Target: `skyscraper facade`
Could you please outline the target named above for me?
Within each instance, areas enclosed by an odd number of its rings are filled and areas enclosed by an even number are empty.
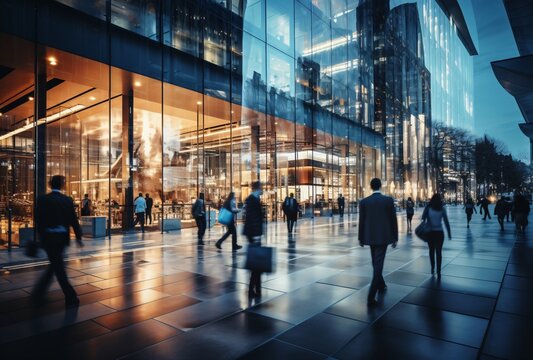
[[[292,191],[302,205],[302,216],[331,215],[335,210],[335,200],[340,192],[347,198],[347,211],[355,211],[357,200],[371,193],[368,184],[372,177],[382,177],[387,191],[398,197],[413,195],[424,199],[431,191],[430,159],[425,154],[433,114],[429,101],[433,83],[427,69],[427,46],[419,41],[425,32],[412,5],[397,10],[382,0],[236,0],[232,1],[152,0],[47,1],[27,0],[3,0],[0,11],[0,195],[2,240],[7,242],[9,225],[13,230],[11,242],[17,243],[31,226],[34,198],[46,191],[47,180],[56,173],[67,176],[66,192],[79,204],[86,193],[92,201],[94,215],[106,217],[108,230],[129,228],[133,220],[133,197],[140,192],[149,193],[154,200],[156,224],[172,217],[191,224],[190,204],[200,191],[205,193],[208,204],[215,207],[233,190],[240,203],[248,195],[252,181],[261,180],[265,185],[264,199],[268,219],[280,218],[280,203]]]

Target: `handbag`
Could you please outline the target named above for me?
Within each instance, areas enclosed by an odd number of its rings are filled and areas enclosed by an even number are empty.
[[[273,271],[273,265],[272,261],[273,255],[273,248],[269,247],[263,247],[259,245],[249,245],[248,247],[245,268],[257,272],[265,272],[269,273]]]
[[[233,220],[233,216],[234,216],[232,212],[223,207],[223,208],[220,209],[218,217],[218,222],[224,225],[229,225]]]
[[[424,221],[415,228],[415,233],[417,237],[426,242],[427,242],[429,238],[429,234],[431,231],[431,226],[428,221]]]

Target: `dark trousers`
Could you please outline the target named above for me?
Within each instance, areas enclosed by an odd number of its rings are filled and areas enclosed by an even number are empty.
[[[370,245],[371,254],[373,269],[373,276],[368,296],[368,299],[371,300],[375,299],[375,296],[378,290],[385,288],[385,282],[382,275],[387,247],[389,245]]]
[[[261,295],[261,272],[255,271],[251,271],[251,273],[249,285],[249,294]],[[246,236],[249,243],[250,244],[254,243],[254,238],[250,236]]]
[[[501,230],[504,230],[504,226],[505,214],[501,215],[497,215],[497,219],[499,224],[500,224]]]
[[[232,245],[233,247],[237,246],[237,233],[235,223],[232,221],[231,223],[227,225],[227,230],[226,232],[217,242],[218,245],[221,245],[223,241],[231,235],[232,237]]]
[[[467,224],[469,224],[472,218],[472,213],[466,213],[467,220]]]
[[[63,259],[63,252],[66,245],[66,241],[62,241],[55,239],[51,241],[43,241],[43,248],[46,252],[50,263],[47,269],[35,286],[32,295],[37,300],[41,300],[44,296],[50,284],[53,275],[55,275],[57,280],[60,285],[65,297],[66,303],[77,300],[77,295],[74,289],[69,282],[67,276]]]
[[[199,241],[203,241],[203,239],[206,229],[207,225],[206,218],[205,216],[198,216],[200,217],[195,217],[195,219],[198,229],[197,235]]]
[[[139,213],[135,213],[136,217],[136,218],[133,224],[133,226],[134,228],[137,223],[140,223],[142,233],[143,232],[144,232],[145,217],[145,213],[143,212]]]
[[[432,231],[429,235],[428,243],[429,253],[431,268],[433,274],[435,267],[435,259],[436,257],[437,273],[439,275],[441,271],[442,257],[442,251],[444,239],[444,235],[443,231]]]
[[[483,209],[484,215],[483,220],[486,220],[487,217],[487,215],[490,220],[491,218],[491,216],[489,211],[488,206],[486,207],[481,208]]]
[[[339,214],[342,218],[344,214],[344,208],[346,207],[342,206],[339,206]]]
[[[296,220],[292,217],[287,216],[287,229],[289,234],[291,234],[293,231]]]
[[[146,211],[146,223],[152,224],[152,210],[151,208],[147,208]]]

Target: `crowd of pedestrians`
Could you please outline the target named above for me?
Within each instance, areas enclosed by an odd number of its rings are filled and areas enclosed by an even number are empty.
[[[74,229],[78,245],[83,246],[81,230],[74,208],[72,199],[62,194],[61,190],[65,184],[65,178],[58,175],[53,177],[50,184],[53,191],[37,200],[35,221],[42,247],[46,252],[50,261],[48,269],[36,285],[32,294],[32,298],[36,304],[42,303],[46,291],[54,274],[64,293],[66,306],[76,306],[79,302],[75,291],[68,281],[63,260],[63,252],[69,241],[69,226]],[[381,193],[381,180],[375,177],[370,183],[372,194],[361,200],[359,206],[358,239],[361,246],[369,246],[373,269],[373,273],[367,299],[367,306],[374,306],[379,302],[376,298],[378,292],[382,294],[388,289],[383,277],[383,267],[388,246],[396,247],[398,240],[398,228],[396,206],[393,198]],[[261,273],[272,269],[272,259],[270,250],[261,246],[265,214],[261,203],[262,187],[260,182],[253,182],[250,195],[246,198],[244,207],[245,211],[243,234],[248,241],[247,268],[251,270],[248,292],[250,297],[261,297]],[[442,265],[442,251],[444,243],[444,228],[451,241],[451,228],[444,203],[439,194],[434,194],[420,216],[422,222],[415,230],[416,235],[427,242],[431,272],[440,278]],[[504,223],[510,219],[515,221],[516,232],[524,232],[527,226],[530,209],[529,201],[520,191],[516,191],[512,200],[508,197],[501,197],[495,204],[494,213],[503,232]],[[243,247],[237,243],[236,215],[241,211],[237,206],[234,192],[230,192],[220,208],[220,214],[225,213],[225,221],[219,215],[219,221],[225,225],[226,231],[214,245],[220,250],[224,241],[231,236],[232,240],[232,250],[237,251]],[[133,225],[140,224],[142,233],[146,222],[152,223],[151,211],[154,202],[148,194],[139,193],[134,202],[135,220]],[[206,206],[204,193],[200,193],[192,207],[192,214],[196,222],[198,245],[203,247],[206,228]],[[282,209],[287,221],[287,230],[290,242],[299,213],[299,205],[292,192],[283,201]],[[405,203],[407,226],[407,232],[412,233],[412,222],[415,212],[415,203],[410,196]],[[468,198],[463,207],[469,229],[473,214],[477,213],[476,205],[472,199]],[[484,221],[490,220],[489,199],[483,197],[478,200],[477,205]],[[340,218],[344,215],[344,197],[340,193],[337,201]],[[90,214],[90,201],[86,194],[82,209],[84,215]]]

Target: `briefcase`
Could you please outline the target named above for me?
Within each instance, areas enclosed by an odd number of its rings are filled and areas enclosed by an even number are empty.
[[[269,273],[273,271],[273,261],[272,263],[273,255],[273,248],[269,247],[265,247],[258,245],[249,245],[248,248],[246,261],[245,268],[253,271],[260,272],[265,272]]]

